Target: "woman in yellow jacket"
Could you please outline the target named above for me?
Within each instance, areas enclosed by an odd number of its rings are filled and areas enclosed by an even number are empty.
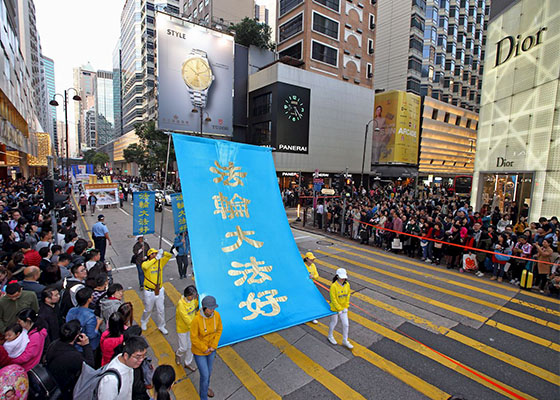
[[[329,331],[328,340],[335,345],[337,344],[333,334],[339,318],[339,316],[342,323],[343,345],[352,350],[353,346],[348,340],[348,333],[349,327],[348,316],[348,312],[350,293],[350,286],[347,280],[347,271],[343,268],[337,269],[335,277],[333,279],[333,283],[330,288],[330,306],[332,311],[336,312],[336,314],[332,315],[329,327]]]
[[[218,344],[222,333],[222,324],[220,314],[214,310],[218,307],[216,300],[213,296],[205,296],[202,300],[202,308],[195,316],[191,324],[191,331],[192,351],[196,363],[198,367],[200,377],[199,390],[200,399],[205,400],[209,397],[214,397],[214,392],[209,387],[210,378]]]
[[[303,260],[306,266],[307,270],[309,274],[309,278],[313,280],[318,280],[319,276],[317,269],[313,261],[316,259],[316,258],[312,252],[308,252],[303,256]],[[317,320],[315,320],[311,321],[315,324],[319,324]]]
[[[183,365],[191,371],[195,371],[195,368],[190,365],[193,360],[193,354],[191,350],[191,345],[190,332],[191,324],[199,307],[198,296],[196,288],[192,285],[185,287],[184,294],[179,301],[176,308],[176,325],[179,347],[175,354],[176,355],[175,360],[178,365]]]

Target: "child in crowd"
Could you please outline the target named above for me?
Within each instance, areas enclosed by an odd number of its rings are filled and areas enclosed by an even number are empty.
[[[4,347],[10,358],[16,358],[20,356],[24,351],[29,343],[29,339],[26,331],[17,323],[11,325],[6,329],[5,334],[5,340]]]

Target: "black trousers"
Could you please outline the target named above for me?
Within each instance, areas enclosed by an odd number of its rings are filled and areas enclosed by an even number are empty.
[[[101,258],[100,260],[104,262],[105,260],[105,256],[107,244],[107,240],[104,236],[102,237],[93,237],[94,244],[95,248],[96,249],[100,251]]]
[[[186,255],[178,255],[177,257],[176,255],[176,260],[178,268],[179,276],[182,277],[186,277],[187,275],[188,261],[188,256]]]

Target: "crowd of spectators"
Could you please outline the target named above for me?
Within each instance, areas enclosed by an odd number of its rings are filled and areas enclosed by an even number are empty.
[[[520,212],[515,204],[506,201],[502,208],[485,205],[479,210],[473,210],[467,199],[452,196],[446,189],[428,188],[418,193],[404,186],[390,184],[384,187],[377,186],[370,190],[356,190],[346,198],[346,210],[342,197],[319,199],[315,211],[315,220],[320,229],[340,233],[354,240],[389,251],[403,254],[430,263],[465,272],[471,271],[481,278],[487,273],[491,280],[506,281],[514,285],[520,285],[523,269],[530,271],[534,274],[534,282],[528,288],[559,297],[560,282],[559,251],[560,225],[556,216],[550,218],[542,217],[537,221],[528,221],[528,207],[521,207]],[[464,265],[471,260],[475,262]]]

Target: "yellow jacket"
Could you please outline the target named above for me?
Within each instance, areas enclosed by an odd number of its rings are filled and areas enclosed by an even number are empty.
[[[331,286],[330,289],[330,303],[331,311],[339,312],[349,307],[350,291],[350,285],[347,281],[342,287],[337,279]]]
[[[319,278],[319,275],[316,267],[314,263],[313,263],[310,265],[309,265],[305,263],[305,264],[310,275],[312,279],[316,279],[315,280]]]
[[[213,317],[208,318],[203,314],[203,310],[201,308],[200,311],[196,313],[191,325],[191,333],[192,353],[199,356],[208,355],[205,351],[210,347],[217,349],[218,344],[223,330],[221,318],[218,312],[214,310]]]
[[[177,333],[185,333],[190,332],[191,324],[195,316],[198,305],[198,299],[194,299],[191,301],[187,300],[183,295],[176,306],[176,327]]]
[[[163,267],[165,266],[172,256],[172,254],[164,251],[161,261],[154,258],[150,260],[147,260],[142,263],[142,269],[144,273],[145,278],[144,283],[144,287],[148,289],[154,290],[157,282],[159,282],[161,287],[163,280]],[[158,281],[158,261],[160,261],[160,272]]]

